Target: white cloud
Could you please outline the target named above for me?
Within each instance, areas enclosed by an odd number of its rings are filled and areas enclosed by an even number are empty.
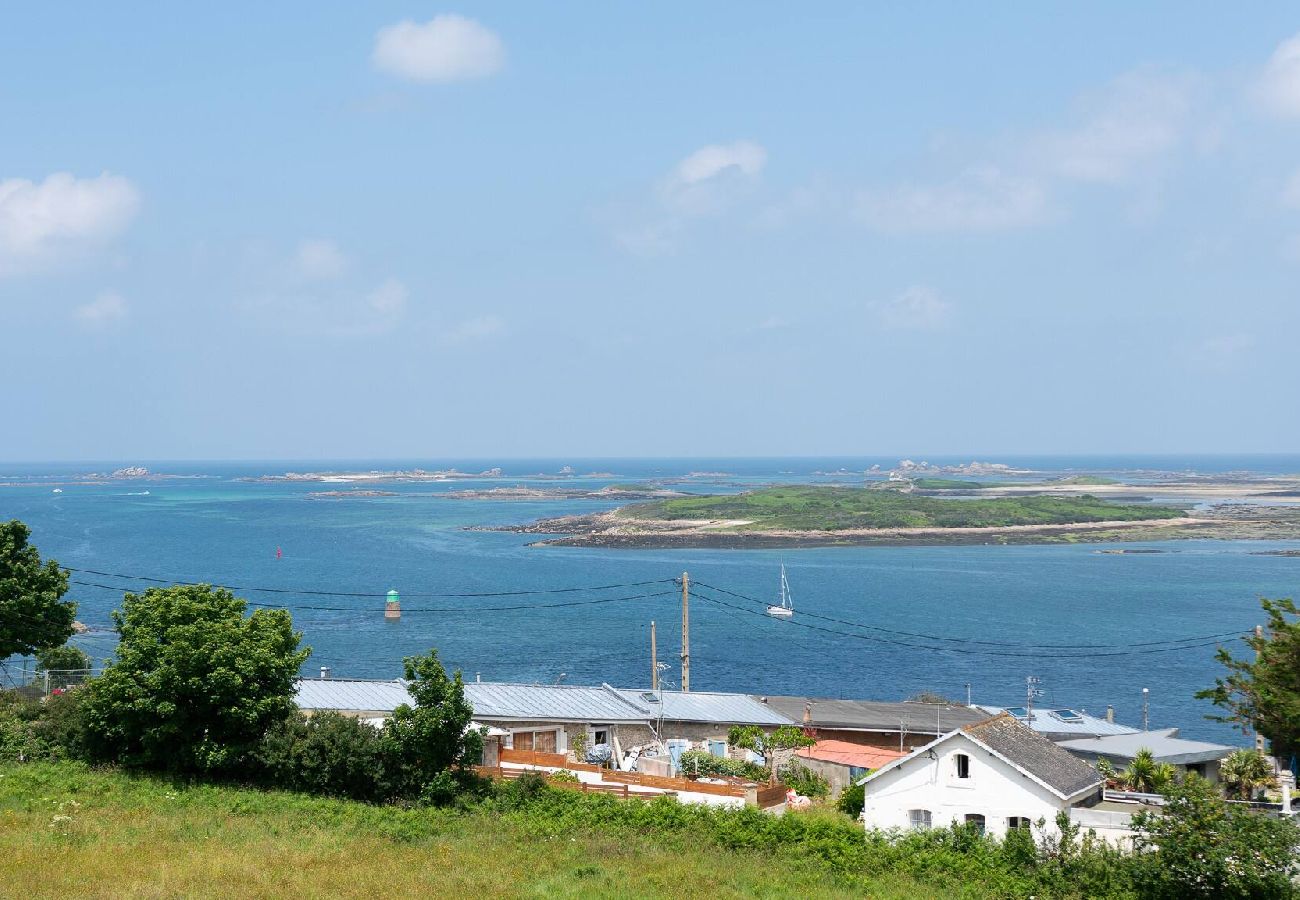
[[[505,60],[504,46],[497,35],[474,20],[456,14],[442,14],[422,24],[406,20],[380,30],[376,36],[372,59],[377,69],[399,77],[421,82],[448,82],[489,76],[500,70]]]
[[[350,263],[348,258],[334,241],[327,239],[304,239],[299,244],[292,263],[295,273],[304,280],[326,280],[338,278],[346,272]]]
[[[958,231],[984,232],[1018,228],[1040,223],[1049,217],[1047,191],[1037,179],[1008,175],[993,165],[971,168],[947,183],[924,185],[915,184],[864,192],[858,196],[857,211],[861,219],[875,229],[888,232]]]
[[[1128,178],[1141,164],[1173,149],[1183,138],[1190,117],[1192,81],[1189,77],[1138,70],[1121,76],[1101,91],[1085,97],[1078,105],[1078,123],[1072,127],[1046,131],[1030,140],[1031,155],[1053,174],[1072,179],[1097,182],[1117,182]]]
[[[883,325],[890,328],[904,330],[937,330],[946,327],[951,320],[952,304],[942,299],[934,289],[921,285],[914,285],[890,300],[874,302],[868,305]]]
[[[366,300],[367,305],[375,312],[384,315],[394,316],[399,315],[404,311],[408,297],[408,291],[404,284],[393,278],[389,278],[368,294]]]
[[[123,297],[118,293],[109,291],[101,293],[93,300],[76,308],[72,313],[79,323],[88,327],[100,327],[125,317],[127,313],[127,305]]]
[[[48,262],[61,252],[110,238],[120,233],[134,217],[139,207],[139,193],[133,184],[124,177],[104,173],[94,178],[79,179],[68,172],[51,174],[39,183],[19,178],[0,180],[0,273]]]
[[[695,151],[678,163],[660,186],[659,194],[662,204],[677,214],[685,216],[702,216],[718,214],[730,206],[738,194],[760,174],[766,163],[767,153],[763,147],[751,141],[742,140],[724,145],[708,145]]]
[[[1288,179],[1283,188],[1281,198],[1284,205],[1295,208],[1300,209],[1300,169],[1297,169]]]
[[[697,150],[681,161],[674,170],[674,177],[683,184],[694,184],[714,177],[730,169],[747,176],[757,175],[764,167],[767,157],[765,149],[754,142],[742,140],[725,145],[708,145]]]
[[[490,314],[467,319],[457,324],[443,335],[444,341],[450,343],[461,343],[469,341],[484,339],[498,334],[504,330],[505,320],[498,315]]]
[[[1266,110],[1279,117],[1288,118],[1300,117],[1300,33],[1284,41],[1278,46],[1268,62],[1256,85],[1257,98]]]

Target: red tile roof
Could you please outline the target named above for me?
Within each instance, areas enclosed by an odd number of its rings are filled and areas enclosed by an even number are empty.
[[[891,749],[864,746],[844,741],[827,739],[818,741],[814,746],[800,749],[798,755],[805,758],[837,763],[847,766],[864,768],[874,770],[908,754]]]

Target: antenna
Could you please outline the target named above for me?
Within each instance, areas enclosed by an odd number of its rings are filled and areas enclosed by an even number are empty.
[[[1040,678],[1033,676],[1026,677],[1026,723],[1032,723],[1033,717],[1033,704],[1035,698],[1043,696],[1043,691],[1037,687],[1041,682]]]

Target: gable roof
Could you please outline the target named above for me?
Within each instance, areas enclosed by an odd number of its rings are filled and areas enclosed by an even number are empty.
[[[381,681],[371,680],[331,678],[327,679],[299,679],[295,684],[295,701],[301,710],[333,710],[390,712],[400,705],[414,703],[402,680]]]
[[[1037,732],[1053,736],[1057,740],[1138,733],[1138,729],[1094,716],[1082,711],[1068,708],[1036,708],[1030,711],[1023,707],[1005,708],[981,705],[977,707],[989,715],[1008,714]]]
[[[990,714],[980,709],[957,705],[939,705],[908,701],[900,702],[814,698],[794,696],[770,696],[765,698],[766,704],[797,723],[802,723],[807,704],[811,704],[811,727],[825,729],[874,731],[896,733],[902,728],[912,734],[941,734],[987,718]]]
[[[1004,713],[991,719],[952,731],[871,773],[857,783],[865,784],[917,757],[928,755],[929,751],[959,736],[964,737],[988,751],[1062,799],[1068,800],[1102,784],[1104,780],[1094,768]]]
[[[1095,756],[1105,756],[1121,759],[1131,760],[1140,749],[1149,749],[1156,761],[1184,765],[1219,760],[1232,752],[1237,748],[1212,743],[1183,739],[1177,736],[1177,728],[1158,731],[1061,741],[1059,746],[1071,752]]]

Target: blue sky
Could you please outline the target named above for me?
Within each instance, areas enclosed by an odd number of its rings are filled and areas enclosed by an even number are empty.
[[[0,13],[0,349],[7,387],[0,459],[870,454],[1295,451],[1300,444],[1296,337],[1300,332],[1300,17],[1293,4],[1253,5],[1249,16],[1215,4],[872,8],[860,3],[803,12],[784,4],[334,4],[195,6],[27,3]]]

